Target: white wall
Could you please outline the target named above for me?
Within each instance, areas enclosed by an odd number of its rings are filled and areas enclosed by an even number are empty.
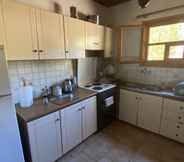
[[[101,16],[101,23],[104,24],[105,24],[105,15],[107,11],[107,8],[101,5],[96,3],[92,0],[16,0],[18,1],[32,5],[38,7],[50,10],[54,11],[53,10],[53,2],[57,2],[61,5],[62,9],[64,15],[70,15],[70,6],[74,6],[77,7],[77,10],[86,14],[97,14]]]
[[[182,5],[184,5],[184,0],[151,0],[149,7],[145,9],[141,9],[138,4],[137,0],[131,0],[129,2],[115,6],[111,8],[110,7],[109,18],[110,18],[108,23],[115,26],[124,25],[135,23],[143,21],[150,19],[153,19],[167,16],[171,16],[183,13],[184,9],[184,8],[172,11],[170,11],[160,14],[152,16],[150,16],[146,19],[136,19],[136,16],[147,13],[172,7]],[[155,84],[159,85],[164,84],[168,85],[175,83],[179,81],[184,80],[184,69],[170,68],[147,67],[148,74],[143,74],[142,71],[144,67],[140,66],[137,64],[132,64],[124,65],[120,64],[122,65],[117,65],[118,71],[118,75],[117,73],[118,78],[119,78],[125,81],[129,81],[142,83],[151,84]]]
[[[177,6],[180,5],[184,5],[184,0],[152,0],[150,1],[150,5],[145,9],[141,9],[138,4],[137,0],[131,0],[131,1],[112,7],[108,13],[109,13],[108,18],[109,16],[109,22],[107,23],[114,25],[122,25],[133,22],[138,21],[140,21],[136,19],[137,14],[138,15],[143,14],[151,12]],[[151,19],[166,16],[174,15],[183,13],[184,9],[183,8],[181,9],[175,10],[173,11],[169,11],[162,14],[152,16],[147,19]]]

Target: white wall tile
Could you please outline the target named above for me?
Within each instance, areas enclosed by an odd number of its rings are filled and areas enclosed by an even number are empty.
[[[72,61],[70,60],[59,60],[57,61],[14,61],[8,62],[8,67],[10,82],[14,102],[17,103],[19,102],[19,91],[21,83],[20,83],[22,78],[26,79],[27,80],[31,83],[32,83],[34,91],[34,97],[36,97],[40,96],[42,88],[46,86],[50,87],[52,85],[58,83],[56,82],[61,82],[65,79],[69,77],[73,76],[73,72]]]

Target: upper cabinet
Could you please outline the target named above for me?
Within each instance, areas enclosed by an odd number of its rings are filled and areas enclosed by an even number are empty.
[[[3,1],[2,8],[0,3],[0,32],[5,34],[5,40],[3,35],[0,39],[0,45],[5,45],[5,50],[8,60],[33,60],[66,59],[76,59],[85,58],[85,54],[86,50],[92,50],[99,51],[100,53],[104,51],[104,57],[112,57],[112,29],[99,25],[93,23],[87,22],[81,20],[68,17],[41,9],[36,8],[11,0],[6,0],[8,1]],[[1,20],[1,8],[2,10],[2,15],[3,15]]]
[[[21,4],[14,1],[4,1],[4,16],[6,39],[6,46],[5,50],[7,55],[7,59],[10,60],[31,60],[38,59],[38,55],[35,50],[36,48],[37,50],[37,45],[34,39],[36,37],[34,37],[36,33],[35,27],[35,23],[34,10],[30,7],[26,5]]]
[[[89,50],[104,50],[104,40],[105,30],[104,26],[102,26],[88,22],[86,22],[86,49]]]
[[[39,9],[32,8],[26,5],[12,1],[8,1],[4,3],[5,26],[6,34],[6,51],[8,60],[25,60],[46,59],[54,59],[65,58],[64,43],[64,35],[63,16],[54,13]]]
[[[141,47],[142,33],[142,27],[139,25],[128,25],[130,26],[125,26],[121,27],[118,31],[118,42],[119,58],[120,63],[138,63],[140,60]]]
[[[107,27],[105,27],[105,44],[104,57],[105,57],[107,58],[112,57],[112,53],[113,43],[113,30],[111,28]]]
[[[58,59],[65,58],[64,36],[64,31],[63,16],[55,13],[50,12],[43,10],[38,9],[37,11],[36,9],[37,25],[38,39],[39,51],[40,59]]]
[[[80,20],[69,17],[64,17],[65,35],[66,54],[66,57],[70,59],[83,58],[85,57],[85,22]]]

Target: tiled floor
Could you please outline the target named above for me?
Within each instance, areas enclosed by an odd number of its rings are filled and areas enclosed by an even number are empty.
[[[101,132],[92,136],[72,151],[67,154],[61,159],[57,162],[184,162],[184,145],[175,142],[160,136],[142,130],[126,124],[115,121],[112,125],[105,129]]]

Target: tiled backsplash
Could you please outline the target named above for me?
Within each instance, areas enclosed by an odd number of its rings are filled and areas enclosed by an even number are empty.
[[[170,85],[174,84],[179,81],[184,80],[184,69],[182,68],[167,68],[149,67],[144,67],[137,64],[126,64],[122,65],[119,65],[118,70],[118,78],[123,79],[121,80],[125,81],[135,82],[148,84],[163,85]]]
[[[19,103],[19,90],[21,83],[22,78],[24,78],[32,83],[34,90],[34,97],[38,97],[41,93],[41,89],[45,87],[46,86],[50,86],[58,82],[60,82],[67,78],[73,76],[73,70],[72,61],[70,60],[59,60],[55,61],[18,61],[8,62],[8,66],[10,82],[13,98],[15,103]]]

